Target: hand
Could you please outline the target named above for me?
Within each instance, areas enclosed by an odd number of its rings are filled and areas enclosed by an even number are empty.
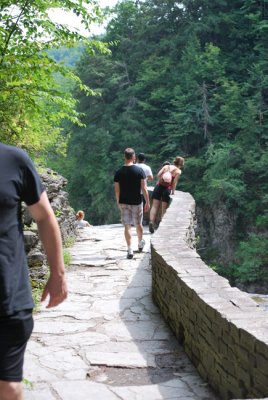
[[[41,301],[41,302],[46,300],[46,299],[49,294],[49,301],[46,307],[46,308],[50,308],[55,307],[64,301],[67,297],[68,292],[67,287],[66,279],[64,274],[60,275],[50,275],[50,276],[46,284],[42,294]]]
[[[149,211],[150,207],[149,203],[146,202],[144,206],[144,212],[145,212]]]

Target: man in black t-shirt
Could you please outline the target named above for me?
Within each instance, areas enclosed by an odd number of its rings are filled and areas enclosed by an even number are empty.
[[[131,148],[127,148],[124,153],[125,165],[116,171],[114,178],[114,185],[117,204],[121,212],[121,221],[124,226],[124,232],[127,245],[128,246],[127,257],[129,259],[133,258],[132,240],[131,233],[131,226],[135,224],[138,238],[138,249],[141,253],[145,244],[143,237],[143,228],[142,224],[143,212],[143,205],[141,192],[143,193],[145,200],[144,211],[149,211],[149,197],[146,184],[146,177],[144,171],[138,166],[134,165],[135,159],[135,151]]]
[[[42,295],[41,301],[45,300],[49,295],[48,308],[56,306],[62,302],[67,296],[67,289],[62,251],[61,235],[57,221],[37,172],[31,160],[23,150],[0,143],[0,400],[22,400],[23,396],[21,384],[25,349],[33,328],[32,310],[34,305],[29,281],[27,261],[24,248],[23,225],[21,217],[21,202],[25,202],[37,224],[39,232],[47,257],[50,268],[50,274]]]

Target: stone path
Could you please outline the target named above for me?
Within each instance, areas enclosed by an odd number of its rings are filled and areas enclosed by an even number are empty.
[[[150,243],[150,234],[145,232],[146,245],[143,253],[135,252],[133,260],[126,260],[126,249],[123,237],[123,229],[121,225],[109,225],[82,229],[78,240],[70,251],[72,255],[72,265],[68,270],[69,298],[56,309],[47,310],[43,308],[35,316],[34,332],[27,348],[24,372],[24,376],[29,383],[25,385],[25,400],[199,400],[216,400],[217,398],[206,384],[201,379],[159,313],[151,298]],[[137,237],[133,242],[137,247]]]
[[[249,294],[249,295],[252,299],[258,303],[259,307],[265,310],[266,311],[268,311],[268,295],[260,294]]]

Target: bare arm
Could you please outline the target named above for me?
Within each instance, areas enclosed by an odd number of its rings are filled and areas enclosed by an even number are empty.
[[[148,167],[148,171],[147,172],[148,174],[146,178],[147,178],[147,182],[153,181],[153,175],[152,171],[150,167]]]
[[[120,190],[120,186],[118,182],[114,182],[114,186],[116,201],[119,208],[119,204]]]
[[[144,211],[146,212],[149,211],[150,205],[149,194],[147,188],[146,182],[143,178],[141,181],[141,188],[143,195],[145,199]]]
[[[181,173],[180,169],[179,172],[175,175],[172,185],[172,194],[174,194],[176,189],[177,183],[180,177]]]
[[[65,270],[62,251],[62,245],[61,234],[58,223],[48,199],[46,192],[43,192],[38,202],[33,205],[29,206],[29,210],[37,224],[39,233],[47,258],[50,270],[50,275],[42,294],[41,301],[44,301],[49,294],[49,300],[47,308],[54,307],[56,306],[66,299],[67,295],[67,285],[65,277]]]

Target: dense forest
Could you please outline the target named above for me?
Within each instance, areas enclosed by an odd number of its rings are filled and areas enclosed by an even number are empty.
[[[45,102],[44,119],[35,119],[33,112],[40,102],[34,95],[35,102],[22,109],[22,122],[30,124],[27,135],[21,135],[21,125],[8,126],[18,115],[16,105],[12,103],[13,120],[7,117],[1,125],[3,141],[11,137],[17,143],[30,148],[39,145],[38,158],[67,177],[71,203],[75,209],[84,208],[87,218],[94,224],[112,223],[120,221],[113,194],[113,173],[123,163],[123,151],[128,146],[145,153],[155,175],[164,160],[172,160],[177,154],[186,158],[186,164],[177,189],[190,192],[195,197],[200,223],[200,236],[198,246],[202,257],[222,274],[235,282],[268,282],[268,155],[267,151],[268,131],[268,0],[185,0],[178,2],[167,0],[121,0],[112,11],[105,35],[86,45],[83,52],[75,50],[78,60],[74,68],[74,52],[60,49],[64,55],[58,57],[52,49],[67,46],[64,41],[47,45],[55,64],[65,73],[66,84],[60,79],[56,79],[61,95],[55,92],[57,101],[50,105],[51,97]],[[7,109],[1,105],[13,99],[0,96],[1,119]],[[48,85],[47,76],[43,75],[34,87]],[[56,62],[60,60],[72,66],[71,70]],[[55,132],[48,140],[43,127],[48,133]],[[42,139],[35,145],[37,136]],[[44,141],[50,144],[44,149]],[[30,85],[25,77],[26,88]],[[45,93],[38,93],[39,99]]]

